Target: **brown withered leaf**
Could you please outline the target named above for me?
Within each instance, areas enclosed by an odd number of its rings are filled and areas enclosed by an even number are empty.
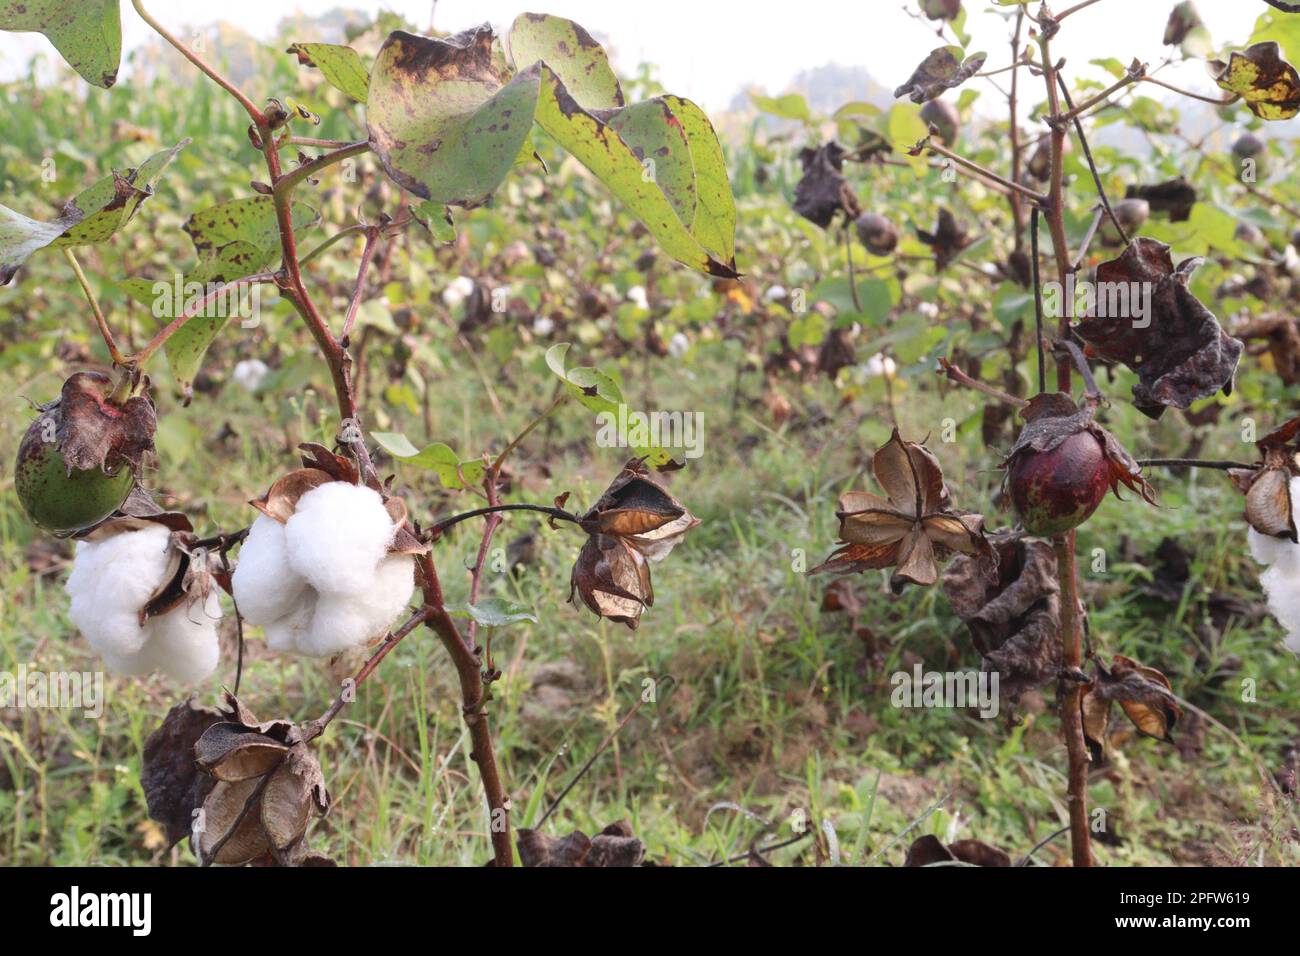
[[[1257,533],[1299,542],[1295,520],[1295,505],[1291,492],[1291,479],[1300,475],[1300,416],[1296,416],[1255,442],[1261,454],[1261,463],[1253,469],[1231,469],[1228,473],[1235,486],[1246,495],[1245,518]]]
[[[522,866],[528,867],[639,867],[644,860],[645,848],[641,841],[634,836],[630,826],[625,820],[606,826],[597,836],[590,838],[576,831],[562,838],[551,837],[536,830],[524,828],[518,831],[517,845]]]
[[[290,472],[275,481],[264,495],[248,503],[263,513],[283,524],[294,514],[298,500],[306,493],[335,479],[328,473],[318,468],[301,468]]]
[[[983,659],[983,671],[998,674],[999,689],[1014,705],[1025,692],[1041,688],[1056,680],[1062,666],[1059,636],[1059,586],[1055,553],[1049,543],[1016,531],[988,535],[988,540],[997,556],[997,576],[987,575],[974,558],[958,554],[944,571],[943,586],[953,610],[966,624]]]
[[[861,210],[857,199],[842,174],[842,164],[847,151],[838,142],[830,141],[820,146],[804,148],[798,153],[803,173],[796,186],[792,207],[797,213],[823,229],[828,229],[836,213],[843,213],[849,221],[857,218]]]
[[[303,443],[298,446],[304,467],[318,469],[326,472],[335,480],[355,484],[359,482],[360,473],[356,464],[351,458],[336,454],[324,446],[316,443]]]
[[[948,90],[959,86],[980,70],[986,60],[986,54],[978,52],[962,61],[962,48],[955,46],[946,46],[934,49],[915,69],[909,79],[894,91],[894,97],[899,98],[906,95],[915,103],[923,103],[938,97]]]
[[[1279,43],[1272,41],[1253,44],[1242,52],[1233,51],[1227,63],[1217,59],[1208,61],[1206,65],[1210,74],[1221,89],[1241,96],[1254,114],[1265,120],[1287,120],[1300,114],[1300,76],[1295,67],[1282,58]]]
[[[977,240],[969,234],[967,227],[957,221],[949,209],[941,208],[938,214],[937,222],[933,233],[914,226],[919,239],[933,250],[937,268],[942,271],[965,249]]]
[[[923,445],[902,440],[896,427],[887,443],[876,450],[871,463],[872,471],[886,498],[864,491],[850,491],[841,496],[837,516],[840,521],[839,538],[844,545],[810,573],[851,573],[895,566],[891,584],[897,591],[907,583],[930,585],[938,580],[938,564],[957,552],[981,556],[990,570],[995,557],[983,535],[983,516],[951,510],[949,496],[938,461]]]
[[[214,780],[196,766],[193,746],[208,728],[224,719],[223,713],[217,709],[201,706],[191,698],[172,707],[162,722],[147,738],[143,750],[141,780],[150,818],[164,825],[169,848],[190,834],[195,810],[201,806],[214,785]]]
[[[1099,305],[1073,329],[1087,344],[1089,353],[1106,361],[1123,363],[1137,373],[1139,381],[1133,388],[1135,407],[1152,418],[1159,418],[1168,406],[1184,409],[1195,401],[1221,391],[1229,395],[1244,343],[1226,334],[1215,317],[1188,289],[1189,276],[1202,259],[1183,260],[1175,269],[1168,245],[1148,238],[1136,238],[1119,258],[1097,266],[1097,288],[1123,288],[1143,290],[1142,296],[1098,296]],[[1113,307],[1100,308],[1102,299],[1110,299]],[[1102,315],[1101,311],[1122,313]]]
[[[1177,222],[1187,221],[1198,198],[1197,190],[1183,176],[1157,184],[1130,186],[1126,189],[1126,199],[1141,199],[1147,201],[1150,212],[1163,212],[1169,215],[1170,221]]]
[[[940,864],[958,863],[983,867],[1010,867],[1012,863],[1009,853],[978,840],[965,839],[946,846],[934,835],[925,835],[913,841],[908,850],[904,862],[904,867],[922,867]]]
[[[1183,713],[1173,696],[1170,682],[1161,672],[1122,655],[1115,655],[1109,670],[1096,660],[1096,676],[1080,697],[1085,738],[1095,760],[1100,763],[1104,760],[1105,740],[1111,704],[1117,702],[1140,734],[1173,744],[1172,731]]]
[[[1179,46],[1192,30],[1202,25],[1202,21],[1197,10],[1191,0],[1185,0],[1172,9],[1163,36],[1163,45]]]

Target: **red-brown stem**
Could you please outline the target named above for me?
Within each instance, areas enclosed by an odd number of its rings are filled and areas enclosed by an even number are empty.
[[[984,382],[975,379],[946,359],[939,358],[940,372],[953,382],[973,389],[1017,408],[1023,408],[1029,404],[1028,400],[1014,396]]]
[[[343,343],[348,341],[366,289],[366,274],[372,262],[378,246],[380,231],[379,226],[371,226],[366,229],[364,246],[354,289],[345,318],[340,338]]]
[[[1082,687],[1075,681],[1062,679],[1058,685],[1060,716],[1068,758],[1067,801],[1071,831],[1072,860],[1075,866],[1086,867],[1092,864],[1087,815],[1087,782],[1089,757],[1083,735],[1081,705]],[[1078,670],[1082,665],[1082,634],[1075,553],[1075,535],[1073,531],[1052,539],[1057,557],[1061,602],[1061,635],[1063,668]],[[1048,200],[1045,210],[1056,261],[1058,281],[1067,289],[1071,259],[1065,230],[1063,157],[1067,126],[1056,120],[1051,127],[1051,170]],[[1047,88],[1050,118],[1057,119],[1062,115],[1056,68],[1051,58],[1048,39],[1042,38],[1040,44],[1044,80]],[[1067,354],[1056,363],[1057,390],[1069,394],[1071,385],[1071,359]],[[1063,310],[1058,327],[1058,337],[1065,342],[1069,336],[1069,310]]]
[[[472,570],[468,601],[472,604],[477,602],[480,594],[483,571],[495,531],[504,519],[500,511],[494,511],[484,515],[484,530],[474,566]],[[484,479],[484,486],[489,507],[499,506],[499,470],[494,466],[488,469]],[[472,649],[476,647],[477,627],[478,622],[472,618],[467,627],[467,639]]]
[[[389,634],[351,680],[350,685],[337,696],[329,708],[317,719],[304,727],[304,740],[309,741],[320,735],[350,700],[350,694],[365,681],[392,649],[418,627],[429,619],[432,610],[427,607],[420,607],[401,627]]]
[[[177,331],[215,298],[234,288],[244,285],[259,283],[273,283],[276,275],[268,272],[242,278],[224,283],[217,288],[206,293],[200,300],[177,316],[154,336],[131,360],[135,365],[142,365]]]
[[[111,330],[76,256],[70,247],[65,247],[63,251],[77,279],[90,306],[99,331],[113,363],[119,366],[127,364],[127,360],[117,345]]]
[[[493,742],[485,708],[485,687],[479,653],[467,642],[444,607],[442,590],[432,558],[427,554],[417,558],[430,626],[435,632],[452,658],[458,674],[462,698],[462,712],[471,736],[471,758],[478,767],[489,807],[489,831],[494,853],[494,865],[499,867],[513,866],[513,852],[509,819],[509,802],[498,770]]]
[[[1018,183],[1021,179],[1022,163],[1017,109],[1018,95],[1018,77],[1021,54],[1020,43],[1025,12],[1023,7],[1017,10],[1015,26],[1012,41],[1013,66],[1008,99],[1010,118],[1011,180]],[[1019,252],[1024,244],[1022,235],[1025,223],[1022,198],[1019,192],[1009,191],[1008,196],[1014,223],[1014,249]]]

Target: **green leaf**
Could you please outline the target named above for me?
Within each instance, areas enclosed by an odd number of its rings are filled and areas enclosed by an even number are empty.
[[[120,62],[121,42],[120,0],[0,0],[0,30],[15,32],[39,32],[46,36],[67,62],[90,84],[106,89],[115,83]]]
[[[437,242],[442,243],[450,243],[455,241],[457,234],[456,228],[449,209],[446,205],[429,200],[425,200],[410,209],[414,217],[428,228]]]
[[[483,627],[500,627],[522,622],[538,623],[539,619],[531,609],[523,605],[499,597],[487,597],[475,603],[470,603],[449,610],[452,615],[471,618]]]
[[[433,443],[420,450],[402,433],[386,432],[370,432],[373,439],[394,458],[416,467],[434,471],[445,488],[456,490],[472,487],[481,483],[486,473],[486,465],[481,459],[463,460],[445,443]]]
[[[142,202],[153,195],[153,187],[162,172],[180,150],[192,141],[186,138],[172,148],[153,154],[137,168],[127,169],[125,173],[115,172],[95,182],[66,203],[59,218],[49,222],[35,220],[0,205],[0,285],[7,284],[30,255],[44,247],[74,247],[106,241],[133,218]]]
[[[369,72],[364,60],[353,48],[343,45],[320,43],[293,43],[286,52],[296,55],[300,64],[318,68],[328,83],[362,105],[368,101]]]
[[[371,144],[384,170],[397,183],[422,198],[449,205],[472,207],[485,202],[511,169],[529,133],[538,96],[537,74],[522,74],[507,82],[507,71],[490,26],[485,25],[443,40],[422,37],[396,30],[383,44],[371,73],[367,117]]]
[[[517,71],[512,77],[491,29],[487,25],[441,40],[395,31],[384,44],[371,75],[367,120],[372,147],[386,173],[404,188],[434,203],[472,207],[485,202],[521,157],[530,157],[529,133],[534,122],[584,165],[644,223],[665,252],[685,264],[712,275],[734,277],[734,208],[720,147],[706,118],[688,101],[667,97],[624,109],[622,92],[601,48],[581,27],[561,18],[524,15],[512,27],[510,45]]]
[[[585,166],[642,221],[666,253],[678,261],[702,272],[727,278],[737,277],[736,269],[717,260],[685,226],[660,186],[647,176],[636,154],[614,129],[584,109],[567,91],[557,76],[546,67],[542,67],[535,121],[564,148]]]
[[[280,257],[280,243],[273,198],[258,196],[215,205],[192,215],[183,228],[195,245],[199,261],[189,272],[163,284],[174,286],[178,279],[182,294],[158,293],[159,283],[134,278],[121,284],[137,301],[142,290],[141,283],[147,283],[153,298],[151,306],[156,316],[170,320],[183,312],[189,302],[196,299],[196,289],[215,292],[221,285],[268,270]],[[232,293],[218,302],[199,310],[168,338],[163,347],[171,373],[187,402],[192,392],[193,382],[212,342],[236,315],[236,310],[224,306],[236,299]],[[295,202],[290,209],[295,234],[319,222],[319,212],[308,204]]]
[[[733,193],[729,180],[724,153],[713,126],[702,110],[694,102],[668,94],[662,98],[685,130],[694,169],[697,202],[693,221],[688,224],[691,232],[705,248],[710,250],[724,262],[734,263],[734,240],[737,213]]]
[[[517,17],[510,28],[508,39],[511,61],[515,69],[521,72],[539,62],[545,64],[556,74],[571,96],[589,110],[617,109],[624,106],[624,97],[617,77],[609,64],[605,51],[583,27],[570,20],[545,14],[526,13]]]
[[[750,99],[760,111],[781,118],[795,120],[806,123],[811,122],[811,112],[805,97],[797,93],[791,93],[776,97],[770,97],[750,92]]]

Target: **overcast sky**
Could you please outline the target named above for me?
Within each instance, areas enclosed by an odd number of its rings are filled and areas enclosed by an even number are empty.
[[[753,84],[778,94],[799,71],[831,62],[865,66],[881,84],[891,87],[901,82],[938,41],[930,27],[904,12],[917,9],[917,0],[660,0],[645,2],[599,0],[439,0],[434,19],[439,30],[459,30],[486,20],[503,29],[520,11],[539,10],[573,18],[617,48],[619,69],[630,72],[642,59],[657,63],[666,88],[715,110],[727,105],[738,90]],[[1161,45],[1164,23],[1175,0],[1105,0],[1069,18],[1053,50],[1070,61],[1070,73],[1094,72],[1086,61],[1111,55],[1127,63],[1134,56],[1156,64],[1166,51]],[[280,18],[296,11],[315,14],[341,6],[376,11],[386,7],[425,26],[434,4],[424,0],[275,0],[153,0],[149,7],[166,25],[178,29],[224,19],[259,37],[269,37]],[[1248,36],[1256,16],[1268,9],[1260,0],[1197,0],[1197,6],[1217,43],[1240,42]],[[965,0],[973,42],[969,49],[989,52],[989,69],[1009,63],[1007,29],[1002,18],[983,12],[993,6],[985,0]],[[11,78],[34,52],[50,49],[40,35],[0,33],[0,78]],[[1188,64],[1160,75],[1207,93],[1214,90],[1200,65]],[[128,48],[142,42],[150,32],[123,0],[124,38]],[[1059,0],[1058,11],[1073,0]]]

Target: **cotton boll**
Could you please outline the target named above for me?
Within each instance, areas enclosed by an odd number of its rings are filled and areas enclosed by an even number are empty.
[[[1261,564],[1270,565],[1283,561],[1293,561],[1300,552],[1300,548],[1289,540],[1261,534],[1253,528],[1248,528],[1248,542],[1251,554],[1255,561]]]
[[[309,635],[318,600],[316,593],[309,588],[305,588],[298,604],[282,617],[264,625],[264,630],[268,646],[271,650],[281,653],[298,653],[300,646]]]
[[[258,359],[241,360],[235,365],[232,375],[233,380],[247,391],[251,393],[257,391],[264,381],[270,370],[266,363]]]
[[[556,324],[551,317],[543,315],[538,315],[534,320],[532,327],[532,332],[540,337],[549,337],[555,330]]]
[[[321,593],[357,594],[369,588],[375,568],[385,556],[397,530],[378,493],[369,488],[344,482],[329,482],[310,491],[299,499],[295,512],[284,528],[291,567]]]
[[[1289,633],[1285,641],[1287,648],[1300,653],[1300,562],[1283,561],[1268,569],[1261,577],[1261,582],[1267,595],[1270,610],[1279,622]]]
[[[169,531],[161,525],[154,525],[140,530],[121,533],[99,541],[84,541],[77,544],[73,568],[65,587],[71,598],[70,615],[72,621],[98,653],[121,663],[121,669],[134,671],[135,665],[129,661],[143,650],[149,634],[138,622],[138,612],[161,585],[169,566]]]
[[[765,291],[764,298],[768,301],[778,301],[787,297],[788,293],[786,287],[779,285],[772,285]]]
[[[876,353],[870,357],[865,365],[867,377],[894,377],[897,369],[896,362],[891,358],[880,353]]]
[[[629,288],[626,294],[627,300],[633,303],[642,309],[649,309],[648,297],[646,289],[643,286],[637,285]]]
[[[671,357],[681,359],[689,350],[690,346],[690,342],[688,338],[684,333],[678,332],[672,336],[667,346],[668,353]]]
[[[395,555],[381,562],[366,590],[355,594],[323,594],[318,602],[309,635],[298,643],[300,652],[310,656],[327,657],[352,647],[364,645],[387,630],[408,604],[414,588],[414,560],[408,555]]]
[[[459,276],[450,282],[443,291],[441,296],[444,304],[451,308],[458,306],[474,291],[475,285],[472,278],[465,276]]]
[[[267,515],[260,515],[254,522],[239,552],[238,561],[232,576],[232,587],[239,612],[248,623],[265,626],[284,616],[300,602],[307,587],[305,580],[290,568],[284,525]]]
[[[203,603],[185,601],[167,613],[151,619],[147,625],[152,635],[147,649],[154,667],[161,670],[174,681],[183,684],[195,684],[209,677],[215,670],[219,661],[218,624],[222,614],[218,593],[214,587]]]

